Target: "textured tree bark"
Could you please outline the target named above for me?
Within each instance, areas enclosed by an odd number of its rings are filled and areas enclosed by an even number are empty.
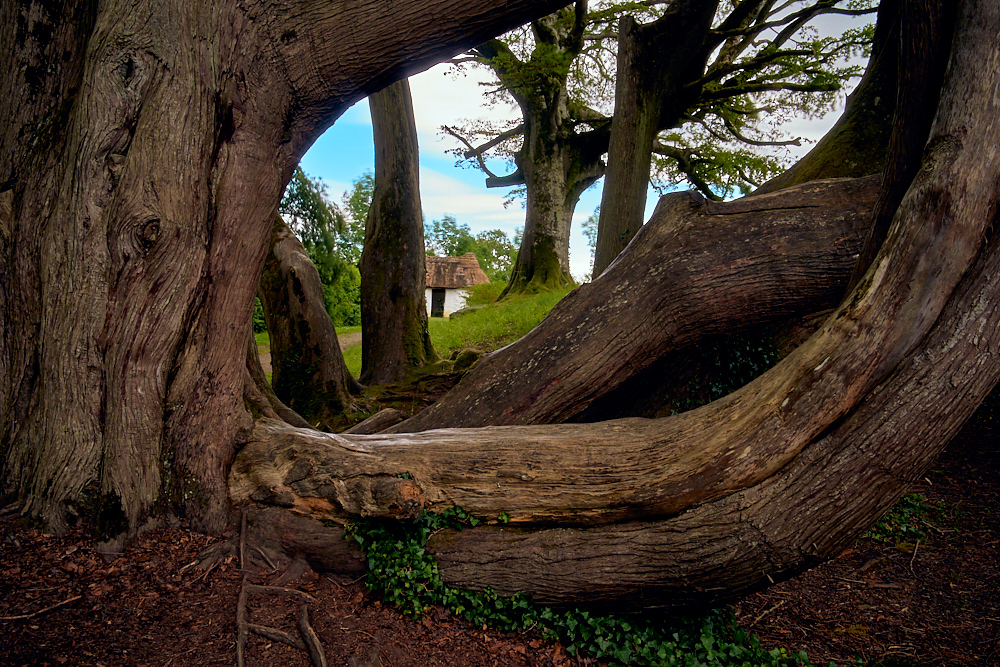
[[[851,287],[861,280],[887,236],[895,212],[918,170],[926,136],[933,122],[950,49],[957,4],[943,0],[923,0],[918,3],[907,2],[900,13],[901,31],[908,37],[900,42],[898,61],[898,97],[881,188],[873,215],[873,221],[851,278]]]
[[[595,252],[593,275],[598,277],[628,244],[643,224],[654,140],[663,120],[672,127],[700,92],[686,88],[703,73],[709,56],[705,41],[719,2],[687,1],[672,4],[669,13],[651,25],[640,25],[630,16],[624,16],[619,24],[618,59],[615,99],[615,112],[611,125],[608,159]]]
[[[2,113],[0,129],[0,191],[9,193],[11,212],[0,247],[2,268],[0,450],[2,489],[56,531],[64,527],[67,509],[97,499],[99,540],[114,544],[144,522],[155,502],[180,508],[202,529],[220,532],[229,522],[226,470],[254,423],[245,399],[245,358],[252,303],[280,193],[304,150],[346,107],[408,72],[418,70],[559,6],[551,1],[471,2],[366,0],[348,4],[303,0],[289,4],[114,0],[104,3],[4,3],[0,25]]]
[[[361,382],[365,384],[385,384],[403,379],[408,370],[419,368],[437,357],[430,342],[425,295],[425,257],[422,208],[420,203],[417,137],[409,86],[405,79],[369,97],[375,137],[375,185],[366,225],[364,249],[359,267],[361,274],[362,358]]]
[[[301,243],[283,220],[276,216],[272,228],[268,252],[258,290],[263,306],[271,343],[272,375],[271,384],[278,399],[314,426],[328,429],[347,411],[353,407],[352,394],[360,393],[361,387],[347,370],[334,326],[326,310],[320,276]]]
[[[875,177],[861,180],[820,181],[763,197],[724,203],[707,202],[691,192],[664,196],[649,222],[635,238],[629,252],[592,283],[580,287],[562,300],[542,323],[521,340],[482,359],[454,389],[429,408],[389,430],[393,432],[419,431],[431,428],[556,423],[571,420],[633,376],[669,355],[684,358],[689,346],[712,334],[738,332],[755,326],[834,307],[841,297],[864,234],[878,185]]]
[[[429,542],[445,581],[464,587],[491,586],[503,595],[525,590],[542,603],[635,609],[637,605],[674,609],[721,601],[787,576],[837,552],[864,530],[929,464],[1000,377],[1000,252],[993,229],[1000,206],[1000,154],[991,149],[1000,141],[1000,57],[993,42],[1000,25],[1000,7],[986,0],[971,0],[963,9],[941,100],[921,169],[900,205],[888,238],[867,275],[814,335],[763,376],[724,399],[683,414],[659,420],[621,420],[597,424],[453,429],[403,435],[338,437],[292,429],[278,422],[259,421],[252,442],[238,455],[231,480],[234,497],[286,505],[317,516],[413,516],[421,510],[457,504],[486,519],[506,510],[512,524],[436,534]]]

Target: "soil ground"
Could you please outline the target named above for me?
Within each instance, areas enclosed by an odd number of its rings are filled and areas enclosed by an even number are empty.
[[[924,495],[915,514],[891,521],[898,534],[887,539],[863,538],[833,561],[739,602],[734,608],[742,625],[760,636],[765,646],[807,651],[814,664],[854,665],[859,657],[864,664],[891,667],[927,665],[1000,666],[1000,448],[994,431],[967,427],[912,492]],[[64,536],[55,537],[36,530],[12,515],[0,519],[0,665],[176,666],[235,665],[237,602],[243,576],[234,556],[207,572],[185,567],[215,539],[188,530],[182,522],[150,530],[118,557],[104,557],[93,550],[87,518]],[[364,588],[363,581],[343,581],[310,572],[295,582],[283,582],[276,570],[248,573],[254,583],[278,583],[310,593],[309,618],[324,647],[330,665],[373,666],[558,666],[595,664],[567,654],[563,647],[531,635],[509,635],[466,624],[437,609],[421,620],[412,620],[385,606]],[[248,599],[249,622],[276,627],[295,635],[300,602],[284,596],[253,594]],[[246,665],[308,666],[307,652],[252,634],[247,639]]]

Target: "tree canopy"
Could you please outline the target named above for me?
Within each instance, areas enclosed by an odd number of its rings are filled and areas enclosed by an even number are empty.
[[[701,72],[695,72],[685,81],[687,104],[662,121],[654,158],[653,182],[662,192],[686,184],[713,198],[745,194],[784,168],[790,161],[783,147],[801,142],[783,128],[793,116],[815,117],[831,110],[849,83],[860,76],[869,53],[874,23],[823,36],[816,26],[816,19],[825,15],[862,15],[876,12],[876,0],[803,0],[787,3],[749,1],[720,3],[704,46],[714,55]],[[573,28],[574,12],[565,10],[511,32],[452,61],[456,69],[475,67],[495,75],[495,83],[484,93],[487,106],[515,104],[527,115],[523,98],[563,80],[567,93],[567,113],[562,130],[570,137],[583,134],[607,148],[608,128],[614,109],[618,24],[623,15],[650,25],[663,18],[674,2],[607,1],[577,4],[577,14],[586,10],[579,47],[560,46],[553,36],[567,37]],[[524,185],[523,176],[517,169],[517,155],[524,151],[525,120],[517,121],[470,120],[441,130],[460,139],[465,146],[453,150],[461,164],[485,171],[489,187]],[[507,177],[494,173],[491,158],[515,170]]]

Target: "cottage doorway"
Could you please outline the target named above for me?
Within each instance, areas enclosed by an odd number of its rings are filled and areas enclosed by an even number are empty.
[[[445,288],[432,288],[431,309],[431,317],[443,317],[444,315],[446,290]]]

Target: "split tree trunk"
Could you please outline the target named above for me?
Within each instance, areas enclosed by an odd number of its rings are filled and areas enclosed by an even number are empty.
[[[263,307],[271,344],[272,386],[278,399],[314,426],[329,429],[353,406],[352,394],[360,393],[361,387],[348,372],[333,324],[325,308],[322,283],[318,272],[301,243],[283,220],[276,216],[272,227],[269,248],[258,291]]]
[[[899,50],[902,42],[900,20],[902,0],[881,0],[871,54],[866,70],[853,93],[849,96],[843,113],[836,123],[816,144],[809,152],[787,170],[760,186],[753,194],[766,194],[783,188],[817,179],[843,177],[859,177],[882,172],[887,163],[887,155],[896,107],[897,91],[904,89],[914,81],[900,79],[899,62]],[[917,140],[922,145],[930,125],[924,127]],[[936,82],[935,95],[939,92],[941,82],[939,78]],[[919,158],[911,155],[910,160],[919,164]],[[936,104],[930,101],[929,106],[932,111]],[[941,53],[926,56],[940,58]]]
[[[404,79],[369,97],[375,137],[375,172],[374,190],[366,224],[365,241],[361,259],[362,368],[361,383],[379,385],[401,380],[409,370],[419,368],[436,358],[429,336],[425,293],[426,265],[423,230],[423,219],[419,191],[419,166],[416,128],[408,82]]]
[[[568,294],[537,327],[520,340],[482,359],[453,390],[427,409],[388,431],[411,432],[433,428],[556,423],[572,420],[641,371],[665,357],[685,357],[690,346],[713,334],[732,333],[833,307],[842,296],[866,229],[878,186],[877,177],[858,180],[818,181],[763,197],[721,203],[707,202],[695,193],[675,193],[662,198],[649,223],[643,227],[627,254],[598,278]]]

